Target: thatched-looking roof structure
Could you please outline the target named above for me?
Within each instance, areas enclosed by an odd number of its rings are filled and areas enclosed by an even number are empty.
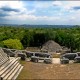
[[[53,52],[57,52],[62,51],[62,49],[60,45],[52,40],[50,40],[44,44],[43,45],[41,50],[44,51]]]

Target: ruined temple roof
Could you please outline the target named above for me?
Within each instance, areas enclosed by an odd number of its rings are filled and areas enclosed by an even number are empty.
[[[41,50],[44,51],[52,52],[61,51],[62,49],[62,48],[59,44],[52,40],[50,40],[45,43],[43,45]]]

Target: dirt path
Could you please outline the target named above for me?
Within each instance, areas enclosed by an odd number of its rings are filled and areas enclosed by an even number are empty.
[[[60,58],[53,58],[52,61],[53,64],[60,64]]]
[[[51,64],[37,63],[27,62],[25,62],[23,63],[24,67],[21,73],[18,78],[19,79],[80,79],[80,64],[69,64],[65,65],[57,64]]]

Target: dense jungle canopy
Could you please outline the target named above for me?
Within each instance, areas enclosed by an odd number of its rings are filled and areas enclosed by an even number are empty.
[[[71,51],[75,50],[80,51],[80,30],[79,25],[77,28],[77,26],[70,28],[33,28],[17,27],[13,27],[7,26],[5,27],[1,26],[0,29],[0,47],[5,47],[12,48],[23,49],[27,47],[40,47],[46,42],[49,40],[53,40],[58,43],[62,46],[65,46],[71,49]],[[18,47],[13,46],[15,45]]]

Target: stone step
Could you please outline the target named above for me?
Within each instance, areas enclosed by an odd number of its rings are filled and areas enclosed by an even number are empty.
[[[21,58],[10,57],[9,58],[5,52],[4,54],[4,52],[0,47],[0,80],[1,80],[1,78],[4,80],[12,80],[10,79],[15,80],[16,79],[23,68],[24,67],[20,65],[22,64],[19,63],[19,59]]]
[[[16,65],[18,64],[17,60],[13,65],[6,70],[2,75],[2,77],[5,77],[15,66]]]
[[[0,67],[9,60],[10,59],[6,59],[6,60],[0,62]]]
[[[10,64],[13,60],[14,59],[9,59],[7,62],[0,67],[0,72],[2,70]]]
[[[3,58],[0,52],[0,59],[2,59]]]
[[[1,59],[0,62],[0,63],[7,60],[9,58],[5,58],[5,57]]]
[[[4,52],[2,48],[0,48],[0,52]]]
[[[8,59],[7,55],[5,54],[1,48],[0,49],[0,66],[5,63]]]
[[[1,60],[0,63],[0,67],[9,60],[8,57],[7,59]]]
[[[1,54],[0,55],[0,61],[6,58],[6,57]]]
[[[1,55],[0,61],[6,59],[8,59],[8,57],[2,56]]]
[[[8,57],[4,55],[3,56],[0,52],[0,61],[5,60],[3,59],[8,59]]]
[[[3,76],[2,74],[2,76],[4,80],[8,78],[8,77],[12,75],[12,74],[17,68],[20,64],[18,62],[12,70],[9,70],[11,71],[6,74],[8,75]]]
[[[16,79],[20,73],[23,68],[23,66],[21,66],[21,67],[12,79],[12,80],[16,80]]]
[[[12,72],[8,74],[10,74],[8,78],[6,77],[2,78],[5,80],[5,79],[10,80],[12,79],[14,75],[18,72],[21,66],[20,64],[16,66],[17,67],[10,71]]]
[[[0,51],[0,55],[4,57],[7,57],[7,54],[5,53],[1,53]]]
[[[4,70],[0,71],[0,75],[4,72],[10,67],[14,64],[17,59],[14,59]]]

